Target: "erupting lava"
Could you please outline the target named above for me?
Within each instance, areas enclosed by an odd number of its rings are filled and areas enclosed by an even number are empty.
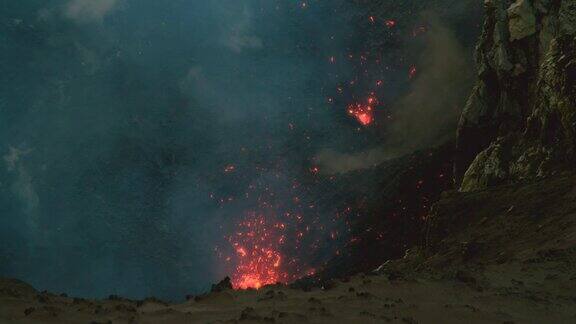
[[[348,113],[352,116],[356,118],[363,126],[368,126],[373,122],[374,118],[374,108],[378,102],[376,98],[372,95],[367,98],[366,104],[360,103],[356,103],[348,105]]]
[[[253,288],[257,289],[265,285],[274,284],[280,282],[285,282],[291,279],[287,272],[282,270],[283,261],[283,257],[279,249],[284,243],[285,239],[284,229],[285,225],[281,223],[269,223],[265,216],[252,213],[248,218],[238,224],[239,227],[236,233],[229,237],[229,241],[235,249],[238,258],[238,262],[236,267],[235,272],[232,276],[232,283],[235,289],[244,289]]]

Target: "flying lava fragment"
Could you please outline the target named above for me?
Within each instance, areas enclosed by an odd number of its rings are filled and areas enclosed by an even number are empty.
[[[414,65],[410,67],[409,72],[409,78],[412,79],[416,76],[417,72],[417,70],[416,65],[415,67]]]
[[[378,104],[378,100],[372,95],[367,98],[366,103],[353,103],[348,106],[348,114],[354,117],[362,126],[367,126],[373,123],[374,117],[374,107]]]
[[[385,25],[389,28],[395,27],[396,25],[396,21],[394,20],[386,20],[385,23]]]
[[[264,215],[253,214],[249,217],[238,224],[238,231],[228,239],[235,249],[238,262],[235,271],[232,276],[232,283],[235,289],[247,289],[251,288],[258,289],[265,285],[288,281],[289,275],[282,268],[283,257],[279,249],[284,237],[283,235],[284,225],[279,223],[277,224],[271,224]]]

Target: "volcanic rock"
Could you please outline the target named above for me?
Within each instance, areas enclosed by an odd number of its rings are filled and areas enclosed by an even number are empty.
[[[211,292],[220,292],[233,289],[233,285],[232,285],[230,277],[226,277],[218,283],[212,285]]]
[[[533,8],[531,4],[528,0],[518,0],[510,6],[507,11],[509,18],[509,23],[510,41],[519,40],[532,35],[536,33],[536,16]]]
[[[549,176],[561,170],[573,170],[576,160],[576,0],[550,1],[518,0],[510,4],[508,0],[486,1],[487,18],[477,51],[478,80],[464,110],[459,123],[455,169],[456,180],[462,191],[473,191],[502,183]]]

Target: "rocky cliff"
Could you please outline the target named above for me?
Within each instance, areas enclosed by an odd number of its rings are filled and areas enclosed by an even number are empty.
[[[476,62],[478,70],[478,80],[462,114],[457,133],[458,138],[455,168],[456,181],[463,191],[476,190],[500,183],[550,175],[561,170],[573,169],[576,155],[576,0],[485,0],[486,17],[482,35],[476,50]]]

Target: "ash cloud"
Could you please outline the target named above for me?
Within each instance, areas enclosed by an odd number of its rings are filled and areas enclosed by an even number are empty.
[[[154,296],[175,300],[187,294],[201,293],[230,272],[230,266],[217,257],[213,248],[227,244],[223,236],[234,228],[234,224],[245,212],[259,207],[258,195],[246,190],[255,186],[281,204],[291,204],[296,193],[322,213],[314,195],[290,191],[294,184],[314,181],[310,174],[311,159],[324,147],[351,148],[360,151],[370,143],[378,143],[378,134],[359,134],[343,107],[329,106],[326,99],[338,85],[357,76],[344,58],[331,65],[328,58],[336,54],[343,58],[359,46],[361,32],[347,27],[364,18],[350,0],[312,1],[305,10],[292,1],[248,0],[244,1],[136,0],[110,1],[53,0],[49,1],[9,1],[0,13],[0,33],[8,40],[0,43],[0,64],[5,68],[0,76],[0,155],[6,158],[0,169],[0,276],[22,278],[39,289],[97,298],[114,294],[135,298]],[[354,159],[329,158],[357,168],[380,162],[383,153],[376,150]],[[417,134],[411,148],[422,144],[425,137],[435,135],[434,128]],[[389,137],[398,143],[412,136],[391,128]],[[404,96],[406,106],[426,101],[416,94]],[[414,87],[425,93],[426,84],[416,87],[430,69],[423,66]],[[398,112],[399,124],[414,125],[419,121]],[[226,165],[234,164],[235,172],[227,174],[222,171]],[[323,198],[329,206],[342,200]],[[43,234],[36,236],[31,223]]]
[[[0,167],[0,276],[23,279],[38,288],[77,296],[102,297],[115,294],[139,299],[151,295],[173,300],[208,289],[210,284],[229,274],[230,266],[218,258],[213,248],[227,244],[224,238],[244,212],[258,208],[258,196],[247,191],[252,185],[275,194],[276,201],[289,203],[294,198],[286,188],[309,176],[309,159],[327,140],[320,136],[333,131],[345,141],[354,141],[355,132],[334,117],[334,111],[325,107],[324,88],[335,88],[334,81],[326,77],[329,66],[326,58],[350,45],[347,32],[337,29],[348,22],[351,9],[334,13],[333,8],[348,8],[348,0],[316,4],[304,10],[291,1],[249,0],[245,1],[133,0],[112,1],[54,0],[49,1],[9,1],[0,13],[0,33],[9,39],[0,43],[0,63],[5,69],[0,77],[0,156],[5,158]],[[236,172],[225,175],[223,168],[234,163]],[[346,75],[346,66],[337,72]]]
[[[252,21],[253,15],[248,7],[244,6],[239,12],[240,12],[239,16],[234,18],[235,23],[226,28],[223,38],[223,44],[229,49],[235,52],[239,53],[247,49],[259,49],[263,47],[263,40],[253,33],[254,27]]]
[[[414,150],[434,146],[446,141],[448,137],[454,135],[454,131],[464,99],[468,94],[473,80],[473,64],[469,52],[460,45],[454,33],[446,27],[433,23],[427,39],[428,44],[417,67],[423,72],[415,78],[409,93],[394,104],[394,120],[389,131],[389,145],[393,147],[402,147],[408,150]]]
[[[23,161],[27,155],[31,153],[32,149],[23,149],[9,146],[9,150],[4,157],[7,169],[11,173],[15,175],[15,179],[11,187],[13,193],[22,201],[23,211],[27,216],[30,229],[33,230],[35,235],[38,235],[37,228],[37,210],[39,203],[39,197],[34,187],[33,180]]]
[[[65,16],[70,19],[83,23],[95,22],[99,22],[107,15],[117,8],[120,2],[119,0],[69,0],[65,5],[63,11]]]

